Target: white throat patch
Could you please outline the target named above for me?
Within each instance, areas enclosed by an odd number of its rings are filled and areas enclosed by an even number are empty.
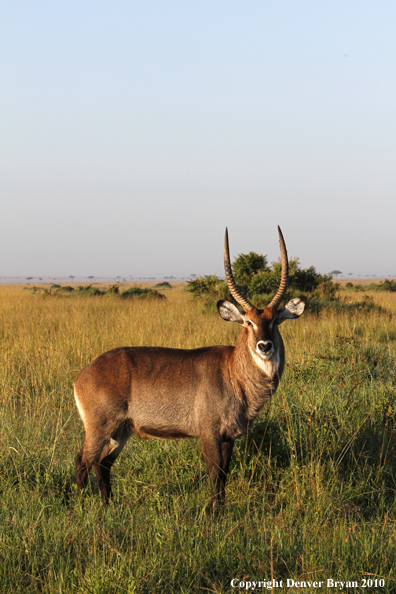
[[[268,358],[264,358],[256,353],[251,351],[252,356],[254,361],[259,369],[265,373],[271,380],[277,375],[279,366],[279,355],[276,351]]]

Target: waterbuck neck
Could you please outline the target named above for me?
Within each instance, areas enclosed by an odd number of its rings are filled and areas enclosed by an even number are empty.
[[[241,332],[237,340],[230,363],[232,367],[232,373],[236,383],[234,389],[237,395],[244,400],[248,408],[247,414],[248,418],[253,419],[258,414],[262,407],[273,395],[279,383],[280,378],[282,374],[284,365],[284,351],[283,342],[278,330],[274,337],[274,351],[271,357],[265,359],[248,347],[248,339],[247,330],[245,327]]]

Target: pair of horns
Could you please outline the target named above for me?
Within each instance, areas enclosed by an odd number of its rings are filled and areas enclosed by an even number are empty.
[[[287,289],[289,277],[289,273],[287,252],[285,242],[280,227],[278,226],[281,256],[281,281],[277,293],[267,307],[276,310],[285,295]],[[228,230],[226,227],[224,249],[224,265],[227,283],[231,294],[236,301],[244,310],[246,312],[255,307],[252,304],[242,296],[238,290],[233,277],[230,260],[228,236]]]

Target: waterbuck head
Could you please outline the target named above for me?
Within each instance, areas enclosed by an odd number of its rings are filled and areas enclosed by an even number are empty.
[[[278,225],[281,255],[281,281],[276,295],[265,309],[258,309],[240,294],[233,277],[230,261],[228,238],[228,232],[226,228],[224,251],[224,263],[227,283],[231,294],[236,301],[243,309],[245,313],[241,312],[234,304],[224,300],[218,301],[217,306],[220,316],[226,321],[239,323],[244,326],[247,344],[254,359],[265,361],[278,356],[280,334],[277,328],[285,319],[295,319],[303,313],[306,301],[304,297],[292,299],[286,306],[277,310],[287,290],[289,276],[287,251],[281,230]]]

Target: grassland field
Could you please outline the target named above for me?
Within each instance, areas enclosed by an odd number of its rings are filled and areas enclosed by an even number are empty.
[[[296,582],[340,581],[347,592],[396,592],[396,374],[396,293],[372,293],[373,299],[383,308],[368,312],[307,314],[280,327],[286,346],[287,369],[270,406],[264,408],[250,435],[237,441],[230,470],[226,504],[212,514],[209,506],[210,484],[198,443],[193,440],[165,441],[131,439],[113,468],[113,500],[106,509],[101,503],[94,475],[82,497],[75,490],[75,458],[83,443],[83,427],[72,396],[72,384],[77,373],[96,356],[118,345],[147,345],[191,348],[208,345],[234,344],[240,328],[207,311],[180,286],[164,291],[168,299],[161,301],[78,296],[43,296],[16,286],[0,286],[1,393],[0,442],[0,593],[192,593],[201,592],[226,593],[247,591],[243,583],[276,580],[284,585],[273,592],[286,591],[287,578],[295,582],[287,592],[340,592],[340,587],[297,587]],[[344,292],[345,299],[362,300],[363,294]],[[271,591],[262,586],[255,591]]]

